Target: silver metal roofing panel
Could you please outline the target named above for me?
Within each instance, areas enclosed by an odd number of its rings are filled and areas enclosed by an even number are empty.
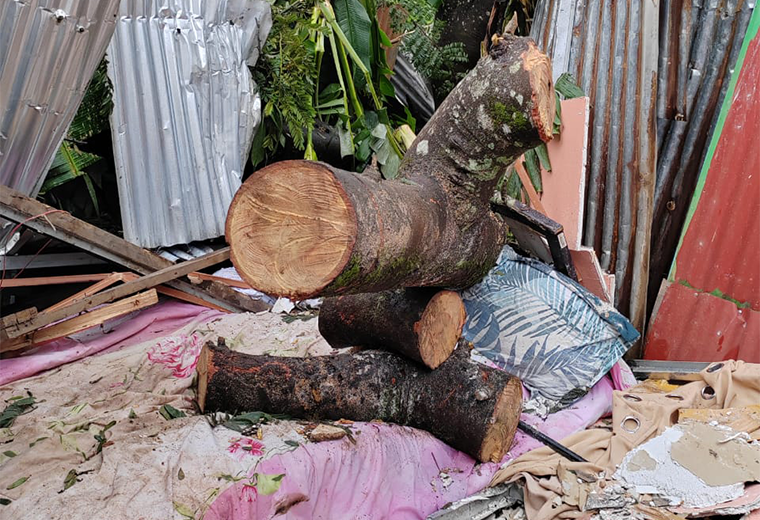
[[[0,183],[29,195],[36,195],[82,99],[87,86],[106,49],[114,30],[119,0],[0,0]]]
[[[122,0],[115,36],[109,49],[109,75],[114,85],[114,108],[111,124],[125,239],[144,247],[169,246],[223,235],[227,209],[240,184],[253,134],[261,118],[260,100],[247,65],[256,59],[271,26],[270,6],[262,0],[178,0],[159,3],[148,0]]]

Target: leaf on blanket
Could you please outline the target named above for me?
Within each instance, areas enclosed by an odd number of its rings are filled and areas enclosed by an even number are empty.
[[[186,413],[173,407],[167,404],[162,406],[159,410],[159,414],[167,420],[171,420],[182,417],[186,417]]]
[[[220,474],[218,475],[217,476],[218,480],[224,480],[228,482],[237,482],[245,479],[247,478],[246,474],[239,477],[236,477],[229,474]]]
[[[3,455],[10,458],[18,456],[17,455],[17,453],[9,450],[3,452]]]
[[[281,482],[285,474],[272,474],[272,475],[256,473],[256,488],[261,495],[270,495],[275,493],[280,487],[282,482]]]
[[[185,477],[185,474],[182,468],[180,468],[178,472],[178,480],[182,481]]]
[[[0,428],[10,428],[18,416],[31,412],[36,401],[34,396],[30,393],[29,393],[28,397],[15,396],[8,400],[10,403],[0,414]]]
[[[68,489],[74,485],[77,481],[77,475],[78,477],[77,470],[73,469],[68,472],[68,473],[64,480],[64,486],[63,491],[67,490]]]
[[[284,443],[287,445],[295,448],[300,447],[301,444],[295,441],[289,440],[284,440]]]
[[[30,477],[30,476],[20,478],[6,488],[6,490],[11,490],[16,488],[24,484]]]
[[[73,407],[68,413],[67,416],[70,415],[76,415],[80,413],[89,403],[85,402]]]
[[[133,409],[130,409],[130,411],[128,417],[130,419],[135,419],[137,418],[137,414],[135,413]]]
[[[183,504],[177,502],[173,502],[173,506],[176,511],[184,518],[190,520],[194,520],[195,516],[194,512],[187,506]]]
[[[31,448],[35,446],[38,443],[42,441],[51,438],[49,437],[42,437],[38,438],[29,444],[30,449]]]
[[[4,498],[0,498],[0,505],[6,506],[7,505],[11,504],[12,501],[9,499]]]
[[[262,412],[248,412],[232,417],[221,425],[227,428],[242,433],[251,429],[251,427],[278,419],[288,419],[289,417],[283,414],[269,414]]]

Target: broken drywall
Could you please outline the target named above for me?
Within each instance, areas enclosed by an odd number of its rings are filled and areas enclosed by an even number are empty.
[[[656,495],[670,498],[672,505],[681,505],[688,507],[704,508],[740,497],[744,491],[744,481],[728,485],[711,486],[672,458],[671,453],[673,446],[683,438],[689,430],[689,426],[677,425],[666,430],[661,434],[629,452],[624,459],[614,477],[634,487],[638,493]],[[701,449],[709,452],[709,448],[702,447]],[[647,452],[643,456],[640,452]]]
[[[746,433],[736,432],[728,428],[707,423],[689,422],[681,426],[684,430],[683,436],[672,445],[671,457],[679,464],[693,473],[710,486],[723,486],[741,482],[760,481],[760,444],[747,442],[748,437]]]

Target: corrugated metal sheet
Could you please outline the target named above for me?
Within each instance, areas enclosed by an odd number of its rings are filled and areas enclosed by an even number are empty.
[[[755,12],[751,20],[737,70],[734,75],[735,88],[730,85],[702,170],[670,279],[673,283],[667,288],[647,340],[646,356],[651,359],[667,359],[714,360],[737,357],[760,363],[760,268],[760,152],[760,34],[760,12]]]
[[[0,0],[0,183],[29,195],[37,193],[80,103],[90,79],[103,56],[113,33],[119,0],[30,0],[24,1]]]
[[[583,244],[593,247],[601,257],[602,267],[615,274],[617,287],[615,305],[630,317],[639,331],[644,326],[656,153],[656,104],[658,49],[658,5],[652,0],[629,0],[612,2],[601,0],[545,0],[538,3],[531,34],[541,48],[552,58],[555,75],[570,71],[591,100],[592,110],[589,137],[589,174]]]
[[[707,140],[712,133],[732,73],[755,3],[747,0],[694,0],[690,2],[669,0],[661,3],[658,108],[658,162],[652,237],[652,250],[649,295],[651,301],[656,294],[670,267],[705,153]]]
[[[227,208],[240,184],[253,133],[260,121],[260,99],[245,61],[255,60],[271,26],[270,6],[264,0],[171,0],[167,2],[144,0],[123,0],[115,34],[109,50],[109,74],[114,85],[114,111],[112,117],[112,131],[125,239],[144,247],[165,246],[223,236]]]

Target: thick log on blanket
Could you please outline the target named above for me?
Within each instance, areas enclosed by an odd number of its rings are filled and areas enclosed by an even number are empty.
[[[502,220],[491,212],[488,204],[499,179],[513,160],[529,149],[551,139],[555,108],[555,101],[550,62],[530,39],[509,36],[494,43],[490,52],[450,94],[407,151],[396,180],[379,180],[369,176],[347,172],[315,161],[281,161],[256,172],[241,186],[230,207],[225,231],[233,263],[242,277],[253,287],[268,294],[299,299],[318,296],[376,292],[403,287],[434,287],[465,288],[479,281],[494,264],[506,237]]]
[[[465,307],[459,295],[453,291],[424,288],[414,288],[376,293],[368,293],[327,298],[323,301],[319,315],[319,332],[333,348],[360,347],[391,350],[435,369],[451,355],[460,337],[466,318]]]
[[[433,371],[393,353],[373,350],[350,354],[304,358],[294,358],[250,355],[229,350],[221,339],[218,344],[208,343],[202,350],[198,365],[198,401],[202,411],[261,411],[311,419],[346,419],[365,421],[376,419],[426,430],[453,447],[467,453],[481,461],[500,461],[512,443],[521,408],[521,387],[519,379],[469,360],[469,347],[462,343],[449,359]]]

